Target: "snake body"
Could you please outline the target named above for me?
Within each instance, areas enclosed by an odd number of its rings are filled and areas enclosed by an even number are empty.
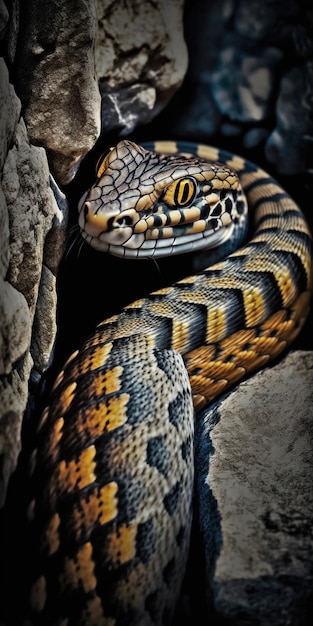
[[[233,223],[240,225],[246,211],[244,191],[253,223],[251,238],[221,261],[124,307],[120,313],[100,323],[84,344],[68,360],[54,384],[49,403],[39,422],[37,443],[30,460],[30,541],[34,547],[30,597],[32,623],[63,626],[140,626],[170,624],[181,586],[189,545],[193,491],[193,415],[240,379],[276,358],[296,338],[307,316],[312,284],[311,235],[299,207],[265,171],[241,158],[207,146],[158,142],[151,151],[124,140],[100,160],[97,180],[79,204],[79,221],[85,240],[95,247],[120,255],[143,256],[183,252],[225,242],[233,232]]]

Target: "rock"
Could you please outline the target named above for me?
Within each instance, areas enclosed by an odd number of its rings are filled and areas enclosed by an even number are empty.
[[[102,92],[101,117],[101,122],[102,132],[104,135],[109,133],[114,129],[118,131],[121,136],[129,134],[140,123],[148,123],[152,117],[156,101],[156,90],[148,84],[141,83],[119,88],[117,91],[109,88],[103,87]]]
[[[28,391],[28,385],[32,364],[32,360],[29,352],[26,352],[24,357],[21,358],[18,364],[11,372],[10,376],[1,376],[0,381],[0,397],[1,401],[0,406],[0,509],[5,504],[6,494],[9,480],[16,467],[19,453],[21,448],[21,421],[24,409],[27,403]]]
[[[0,248],[0,277],[4,280],[9,264],[9,223],[7,217],[7,208],[5,198],[0,183]]]
[[[313,352],[298,351],[291,353],[275,367],[268,368],[243,383],[209,412],[200,427],[200,437],[207,437],[206,446],[199,447],[197,452],[200,475],[198,488],[202,491],[201,523],[206,542],[207,580],[218,624],[273,626],[306,624],[308,617],[312,617],[313,600],[312,583],[313,559],[313,540],[311,531],[313,519],[312,464],[313,423],[312,419],[313,385]]]
[[[65,195],[61,190],[51,175],[50,176],[50,187],[53,193],[55,200],[55,216],[53,222],[53,228],[47,232],[45,240],[44,253],[44,262],[48,269],[56,276],[58,272],[59,263],[66,246],[68,235],[69,207],[67,199]]]
[[[300,174],[312,172],[312,99],[313,15],[307,3],[288,0],[281,11],[281,2],[250,0],[224,0],[218,3],[206,3],[201,0],[186,2],[184,15],[185,33],[189,56],[188,72],[182,88],[174,99],[175,106],[171,107],[169,122],[163,114],[161,132],[165,126],[168,133],[174,133],[176,139],[205,140],[243,154],[260,147],[258,154],[264,158],[264,164],[282,174]]]
[[[293,68],[286,72],[281,80],[279,93],[276,105],[276,127],[270,135],[265,146],[265,153],[268,160],[275,165],[278,172],[289,175],[305,172],[307,170],[312,171],[313,165],[313,121],[312,117],[313,101],[313,69],[312,60]]]
[[[30,145],[23,119],[19,117],[21,105],[8,78],[7,68],[1,58],[0,65],[2,87],[0,101],[0,167],[1,175],[0,198],[0,322],[1,326],[0,345],[0,507],[4,502],[9,478],[15,468],[21,444],[21,425],[28,398],[28,385],[33,364],[41,374],[49,363],[56,330],[56,304],[55,275],[45,266],[49,262],[56,275],[61,254],[64,248],[64,233],[54,235],[53,256],[51,250],[53,235],[45,248],[46,239],[56,221],[61,221],[61,216],[50,186],[50,177],[45,149]],[[39,324],[33,325],[37,306],[42,317]]]
[[[29,348],[31,333],[31,321],[29,311],[25,297],[7,282],[0,278],[1,295],[0,306],[1,333],[0,338],[0,376],[9,375],[14,367],[15,363],[22,358],[25,353]]]
[[[3,169],[2,187],[6,200],[9,215],[10,231],[10,263],[6,279],[26,298],[32,316],[34,315],[42,267],[44,242],[47,234],[57,213],[57,207],[49,183],[49,172],[44,148],[32,147],[29,143],[24,122],[21,119],[16,128],[13,147],[9,151]]]
[[[82,158],[93,146],[99,134],[100,126],[100,96],[95,74],[93,50],[96,32],[96,16],[95,3],[83,0],[64,2],[60,0],[54,0],[44,5],[38,0],[31,0],[28,4],[27,18],[21,24],[19,44],[15,62],[16,70],[16,86],[24,107],[24,116],[30,140],[33,144],[45,147],[48,155],[51,171],[59,184],[66,184],[72,179]]]
[[[102,96],[102,132],[118,130],[127,135],[139,124],[146,124],[163,109],[180,86],[186,73],[188,57],[183,34],[183,0],[170,1],[160,0],[153,2],[134,0],[124,4],[117,1],[98,0],[99,26],[97,42],[95,51],[96,71]]]
[[[51,312],[55,313],[57,305],[56,288],[56,278],[52,272],[43,264],[38,296],[33,326],[33,338],[31,347],[36,371],[41,373],[45,371],[49,365],[51,361],[54,342],[57,330],[56,319],[55,314],[51,315]]]
[[[4,59],[0,58],[0,83],[1,87],[0,94],[0,108],[1,112],[0,123],[0,170],[2,170],[9,147],[12,142],[16,126],[18,122],[21,110],[21,105],[20,100],[16,97],[13,86],[9,82],[9,74]]]
[[[313,39],[312,35],[313,27],[313,15],[312,11],[308,11],[303,23],[296,24],[292,32],[292,37],[293,43],[297,56],[306,60],[312,59],[313,53]]]
[[[251,122],[259,122],[269,116],[271,99],[274,91],[276,68],[282,57],[282,53],[272,46],[262,50],[262,54],[256,49],[252,52],[242,48],[233,41],[231,45],[226,45],[221,52],[218,64],[212,78],[212,92],[216,105],[222,114],[227,116],[230,120],[244,123]]]
[[[51,171],[58,184],[66,185],[72,180],[83,157],[94,145],[99,136],[101,118],[104,132],[117,130],[129,134],[139,123],[146,123],[163,108],[181,84],[187,68],[187,53],[183,35],[183,0],[176,0],[170,3],[160,0],[155,3],[134,1],[127,4],[100,0],[89,3],[84,0],[65,2],[54,0],[43,6],[39,0],[30,0],[27,20],[23,21],[15,64],[16,68],[16,85],[24,107],[24,116],[31,142],[46,148]],[[100,91],[103,99],[101,116],[100,109]]]

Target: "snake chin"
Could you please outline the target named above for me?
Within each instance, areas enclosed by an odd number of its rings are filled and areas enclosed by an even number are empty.
[[[118,231],[114,237],[115,233],[102,233],[97,237],[90,236],[82,227],[80,231],[82,238],[93,248],[98,251],[109,253],[116,257],[134,259],[138,258],[165,257],[171,255],[176,255],[216,248],[231,238],[234,230],[234,222],[230,223],[215,230],[208,230],[193,235],[193,239],[191,241],[190,236],[184,235],[185,227],[182,227],[182,235],[164,239],[145,238],[142,234],[137,234],[129,236],[129,233]],[[113,242],[114,238],[121,241]]]

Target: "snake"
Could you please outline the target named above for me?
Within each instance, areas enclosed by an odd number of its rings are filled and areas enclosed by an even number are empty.
[[[312,237],[302,211],[281,185],[260,167],[237,155],[209,145],[164,140],[140,145],[126,138],[104,151],[96,165],[95,181],[78,202],[78,223],[82,239],[95,250],[125,258],[138,259],[178,255],[194,255],[194,272],[123,306],[119,312],[100,322],[82,345],[73,352],[59,372],[38,423],[35,443],[29,459],[29,494],[27,512],[32,559],[29,568],[29,611],[31,623],[58,626],[151,626],[171,624],[179,598],[189,550],[194,496],[194,418],[248,375],[269,365],[294,342],[308,316],[312,290]],[[207,265],[207,250],[212,251],[214,263]],[[222,249],[222,258],[213,256]]]

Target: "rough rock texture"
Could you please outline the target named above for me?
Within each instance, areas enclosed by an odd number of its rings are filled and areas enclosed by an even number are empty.
[[[148,1],[133,0],[127,3],[114,2],[106,0],[98,0],[99,31],[95,53],[96,67],[102,98],[102,132],[118,130],[127,135],[139,124],[146,123],[154,117],[165,106],[181,84],[187,69],[187,51],[183,33],[183,0],[174,0],[170,3],[166,0]]]
[[[58,182],[65,184],[69,182],[75,173],[81,159],[92,147],[98,137],[100,126],[100,96],[95,75],[93,50],[96,32],[96,16],[94,3],[86,0],[70,0],[66,2],[59,0],[43,3],[37,0],[29,0],[23,11],[20,28],[20,35],[15,62],[16,82],[16,89],[23,103],[24,116],[31,142],[46,148],[51,170]]]
[[[276,114],[277,126],[266,141],[265,152],[267,157],[270,162],[274,163],[278,171],[284,174],[291,175],[298,171],[304,171],[309,164],[313,170],[313,134],[312,113],[313,91],[313,60],[286,71],[281,81],[280,91],[276,103]],[[288,159],[285,153],[288,145]]]
[[[56,331],[55,317],[56,297],[54,286],[56,270],[64,242],[64,234],[51,234],[45,251],[45,239],[54,222],[61,224],[62,216],[50,187],[48,165],[44,149],[30,145],[24,122],[20,117],[21,104],[9,82],[8,73],[4,61],[0,58],[0,80],[1,84],[0,109],[1,116],[0,137],[0,162],[1,176],[0,199],[0,322],[1,326],[0,343],[0,507],[4,501],[8,480],[15,467],[20,447],[21,424],[28,397],[28,384],[32,366],[40,373],[46,368],[50,358]],[[37,306],[44,315],[44,324],[33,326]],[[57,246],[53,238],[59,240]]]
[[[234,36],[230,41],[226,38],[227,43],[220,53],[216,69],[212,75],[212,92],[214,100],[222,115],[226,115],[230,121],[234,120],[238,122],[258,122],[266,118],[270,111],[270,104],[275,85],[274,78],[278,62],[281,60],[282,54],[278,49],[271,47],[266,48],[261,57],[256,51],[251,53],[235,45]]]
[[[207,457],[200,451],[201,482],[204,497],[202,513],[202,524],[207,535],[207,574],[214,608],[221,624],[271,626],[306,624],[313,613],[313,545],[312,524],[313,520],[312,459],[313,429],[312,413],[313,399],[313,352],[298,351],[289,354],[281,363],[260,373],[240,385],[236,392],[229,395],[207,417],[203,426],[202,436],[209,436],[211,454],[207,473]]]
[[[131,132],[138,124],[147,122],[163,108],[182,82],[187,68],[187,51],[183,36],[183,23],[182,18],[183,0],[176,0],[170,3],[163,0],[141,2],[136,0],[126,3],[104,0],[54,1],[44,4],[38,0],[30,0],[24,10],[15,65],[17,91],[23,103],[25,120],[31,142],[46,148],[52,173],[60,184],[68,184],[73,177],[83,156],[92,148],[98,137],[101,119],[104,133],[115,131]],[[102,98],[102,112],[100,116],[100,91]]]
[[[313,86],[312,76],[313,58],[313,13],[311,3],[297,0],[279,1],[241,0],[237,2],[226,0],[216,3],[203,0],[187,0],[185,7],[185,33],[190,59],[187,76],[180,93],[174,101],[169,127],[177,136],[194,140],[209,140],[217,136],[219,141],[236,137],[239,150],[260,148],[269,166],[273,164],[276,171],[283,174],[297,174],[313,171],[313,123],[312,108]]]

